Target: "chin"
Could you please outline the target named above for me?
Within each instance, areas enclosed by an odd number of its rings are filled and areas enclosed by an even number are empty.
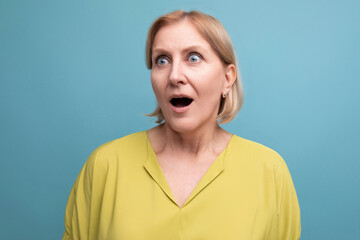
[[[193,119],[189,118],[179,118],[175,119],[165,120],[165,125],[172,130],[179,133],[187,133],[196,131],[199,127],[199,125],[195,123],[195,122]]]
[[[197,119],[189,117],[184,117],[180,118],[170,118],[169,120],[165,120],[165,124],[171,129],[176,132],[181,133],[193,133],[202,128],[206,126],[204,125],[210,126],[209,124],[210,120],[208,119]],[[215,118],[214,124],[218,123],[217,122]]]

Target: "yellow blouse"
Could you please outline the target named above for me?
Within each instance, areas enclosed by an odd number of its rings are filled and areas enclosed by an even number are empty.
[[[117,240],[231,240],[300,239],[300,211],[297,197],[290,174],[284,161],[276,152],[264,146],[234,135],[226,148],[213,163],[181,208],[177,205],[166,181],[145,131],[143,131],[109,142],[96,149],[90,156],[80,173],[71,191],[66,208],[65,221],[65,232],[62,239]]]

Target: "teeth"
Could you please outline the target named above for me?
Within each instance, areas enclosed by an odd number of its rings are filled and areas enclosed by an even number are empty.
[[[189,98],[185,97],[180,97],[182,98],[172,98],[170,102],[173,106],[178,107],[185,107],[189,105],[190,105],[193,100]]]

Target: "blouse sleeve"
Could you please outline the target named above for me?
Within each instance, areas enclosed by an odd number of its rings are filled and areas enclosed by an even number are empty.
[[[278,230],[278,240],[296,240],[300,239],[301,229],[300,214],[300,210],[297,195],[294,187],[293,182],[288,169],[283,159],[280,157],[280,162],[279,166],[275,168],[277,203]]]
[[[63,235],[63,240],[96,239],[98,230],[98,223],[101,200],[101,186],[104,186],[106,171],[107,166],[99,161],[100,155],[96,150],[90,156],[80,172],[72,188],[67,204],[65,214],[65,231]]]

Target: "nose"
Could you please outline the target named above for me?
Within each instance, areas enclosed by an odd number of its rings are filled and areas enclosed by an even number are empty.
[[[170,83],[174,85],[185,84],[187,83],[187,81],[186,77],[184,73],[184,67],[181,62],[181,61],[174,60],[171,67],[171,73],[170,71],[169,79]]]

